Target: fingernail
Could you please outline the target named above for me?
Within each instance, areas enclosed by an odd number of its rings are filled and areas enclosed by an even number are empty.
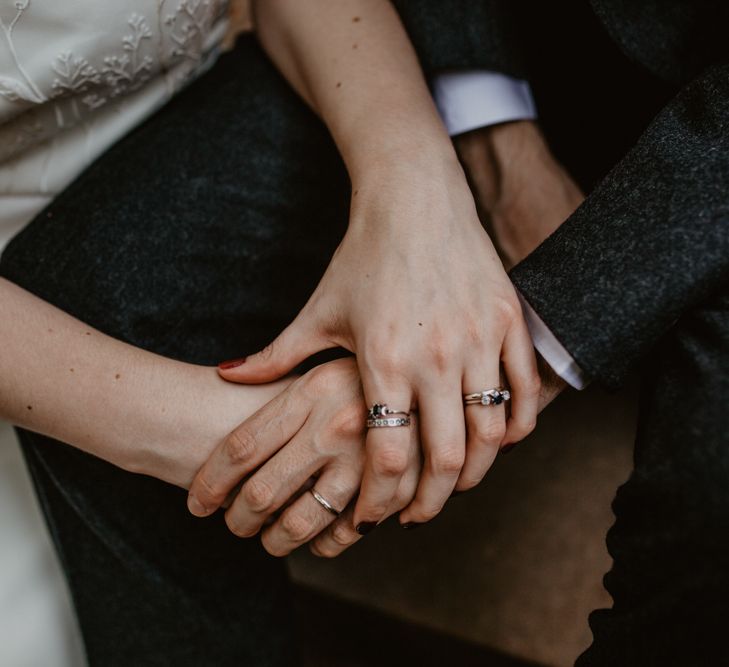
[[[513,450],[516,446],[519,443],[512,443],[501,448],[500,453],[503,454],[507,454]]]
[[[241,365],[246,362],[247,357],[226,361],[222,362],[217,366],[222,370],[226,370],[231,369],[237,367]]]
[[[372,531],[377,525],[377,522],[362,522],[356,526],[356,532],[361,535],[366,535]]]
[[[208,512],[204,505],[202,505],[196,497],[190,494],[188,495],[187,506],[189,511],[194,515],[200,517],[206,516]]]
[[[401,524],[401,527],[406,530],[413,530],[423,525],[422,523],[412,522],[406,522],[408,523]]]

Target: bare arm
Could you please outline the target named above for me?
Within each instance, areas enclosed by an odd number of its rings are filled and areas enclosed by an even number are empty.
[[[173,361],[118,341],[89,327],[6,280],[0,280],[0,416],[18,425],[63,441],[130,471],[151,475],[180,486],[189,486],[194,474],[225,435],[284,388],[288,381],[257,387],[236,386],[221,381],[214,369]]]

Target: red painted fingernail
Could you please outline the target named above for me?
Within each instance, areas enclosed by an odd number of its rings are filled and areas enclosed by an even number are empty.
[[[221,370],[226,370],[234,368],[239,366],[246,362],[247,356],[242,358],[221,362],[218,366]]]

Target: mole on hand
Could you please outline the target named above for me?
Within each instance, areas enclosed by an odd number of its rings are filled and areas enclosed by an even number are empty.
[[[30,405],[28,405],[27,408],[30,411],[32,411],[33,407]]]

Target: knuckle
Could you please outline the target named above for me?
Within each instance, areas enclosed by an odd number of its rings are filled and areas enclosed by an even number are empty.
[[[451,475],[460,473],[465,459],[465,451],[458,449],[450,448],[433,453],[431,461],[431,467],[434,472]]]
[[[297,542],[306,540],[310,536],[312,529],[312,525],[309,520],[293,512],[285,513],[281,518],[281,528],[285,535],[292,541]]]
[[[506,433],[506,426],[503,420],[491,420],[486,423],[479,423],[475,426],[474,435],[476,441],[485,445],[491,445],[500,443],[503,439]]]
[[[271,510],[274,503],[275,494],[269,484],[255,477],[253,477],[246,482],[241,490],[242,499],[254,513],[265,513]]]
[[[317,543],[315,547],[316,551],[315,554],[321,557],[330,559],[334,558],[339,555],[340,551],[335,545],[329,542],[325,542],[321,543]]]
[[[448,369],[457,351],[457,346],[452,338],[447,336],[441,335],[436,332],[430,338],[428,346],[428,354],[431,361],[436,370],[441,374],[445,373]]]
[[[354,532],[346,524],[338,524],[333,527],[330,532],[330,536],[333,543],[340,547],[347,547],[351,545],[356,538],[354,536]]]
[[[413,509],[413,514],[418,522],[426,522],[430,521],[436,517],[440,512],[442,508],[441,506],[433,506],[431,505],[425,506],[421,506]]]
[[[358,404],[352,403],[341,409],[331,424],[335,435],[339,438],[348,438],[354,436],[360,435],[365,432],[366,418],[366,410],[361,400]]]
[[[394,340],[387,337],[379,337],[365,345],[365,350],[364,357],[368,360],[368,364],[375,373],[390,378],[395,378],[403,376],[406,366],[407,355],[399,348]]]
[[[245,465],[250,462],[254,455],[256,450],[256,439],[254,434],[244,427],[241,427],[230,433],[227,437],[225,443],[225,448],[230,462],[234,465]]]
[[[378,475],[386,477],[394,477],[402,475],[406,470],[408,462],[407,452],[402,449],[391,447],[380,449],[376,452],[373,458],[373,466],[374,472]]]
[[[261,543],[264,548],[270,555],[278,558],[286,556],[290,553],[291,550],[284,547],[269,538],[268,533],[264,533],[261,537]]]
[[[213,482],[208,479],[206,470],[204,471],[196,478],[194,493],[198,500],[204,505],[216,503],[224,499],[224,492],[218,490],[215,486]]]
[[[246,538],[251,537],[256,534],[257,530],[247,529],[239,525],[235,519],[230,513],[226,513],[225,518],[225,522],[228,529],[232,534],[239,538]]]
[[[483,479],[483,476],[475,477],[467,476],[469,477],[464,477],[459,480],[455,488],[456,491],[466,491],[474,488],[480,484]]]

